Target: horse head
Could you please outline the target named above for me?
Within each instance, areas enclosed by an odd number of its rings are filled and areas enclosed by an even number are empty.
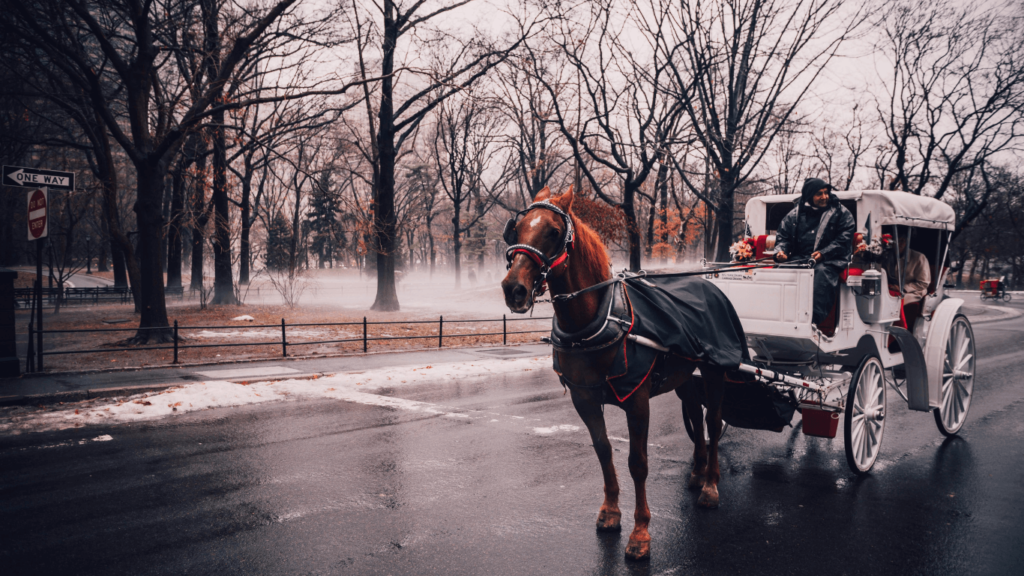
[[[501,283],[504,292],[506,304],[513,313],[525,313],[533,307],[535,297],[543,293],[547,277],[563,274],[574,243],[575,235],[570,214],[573,197],[572,188],[562,195],[552,197],[549,188],[545,187],[538,193],[530,207],[518,214],[523,216],[522,220],[511,219],[505,229],[505,240],[509,247],[506,255],[509,263],[508,272]]]

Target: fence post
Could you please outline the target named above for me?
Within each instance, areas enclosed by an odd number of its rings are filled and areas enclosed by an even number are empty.
[[[440,316],[439,325],[439,338],[438,347],[440,348],[442,347],[443,337],[443,316],[444,315]]]
[[[367,347],[367,320],[365,316],[363,319],[363,352],[366,353],[368,348]]]
[[[503,345],[507,345],[507,321],[506,316],[507,315],[503,314]]]
[[[174,322],[174,329],[173,338],[174,342],[173,355],[173,363],[176,364],[178,363],[178,342],[179,338],[178,333],[178,322],[176,319]]]
[[[283,356],[287,358],[287,348],[286,335],[285,320],[283,317],[281,320],[282,344],[282,348]]]
[[[34,366],[35,360],[34,351],[33,332],[34,326],[32,321],[30,320],[28,327],[28,342],[26,358],[26,373],[30,373],[34,372]]]

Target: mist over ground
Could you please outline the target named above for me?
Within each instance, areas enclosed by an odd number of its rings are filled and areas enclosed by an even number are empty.
[[[479,273],[472,274],[464,268],[462,273],[461,286],[457,287],[453,270],[438,267],[432,275],[428,270],[400,271],[396,287],[401,310],[385,314],[397,316],[435,316],[447,314],[478,318],[499,318],[504,314],[512,316],[504,302],[504,297],[500,284],[506,273],[505,265],[484,267]],[[376,297],[377,281],[373,273],[363,274],[356,268],[313,269],[302,271],[298,281],[302,287],[297,307],[337,308],[346,312],[369,311]],[[241,287],[239,295],[245,305],[280,305],[284,303],[282,296],[264,272],[254,278],[248,287]],[[653,260],[647,268],[649,272],[660,272],[694,270],[700,264],[695,262],[659,264]],[[533,316],[549,316],[553,313],[550,303],[542,302],[535,306]],[[626,262],[613,260],[612,271],[617,274],[626,268]],[[190,302],[187,287],[185,303]],[[547,299],[549,295],[545,294],[541,299]]]

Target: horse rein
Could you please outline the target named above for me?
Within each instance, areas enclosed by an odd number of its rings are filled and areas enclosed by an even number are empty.
[[[723,267],[691,272],[649,273],[643,270],[635,273],[625,270],[609,279],[599,283],[571,293],[556,295],[551,296],[551,302],[563,302],[571,300],[585,293],[602,289],[612,284],[618,283],[630,278],[646,278],[699,276],[717,274],[726,272],[743,271],[757,269],[782,268],[812,268],[815,261],[786,263],[760,264],[767,259],[762,259],[747,263],[740,263]]]
[[[536,303],[536,297],[542,295],[547,291],[546,280],[550,272],[558,266],[566,263],[570,254],[575,246],[575,233],[570,216],[559,208],[546,200],[533,203],[507,221],[503,233],[503,238],[508,246],[506,251],[507,269],[511,268],[512,262],[517,254],[524,254],[536,264],[541,272],[534,284],[531,300]],[[534,246],[518,243],[516,227],[518,218],[537,208],[549,210],[559,215],[564,221],[566,228],[561,251],[554,257],[550,258]],[[645,277],[676,277],[710,275],[725,272],[767,268],[805,268],[812,267],[817,263],[813,260],[782,263],[761,264],[769,258],[763,258],[749,263],[737,263],[733,265],[702,271],[653,274],[642,271],[635,273],[624,271],[610,279],[569,294],[554,295],[550,298],[552,302],[563,302],[571,300],[581,295],[636,276]]]
[[[540,270],[540,275],[535,282],[531,299],[535,301],[536,297],[544,294],[547,289],[546,280],[549,274],[554,268],[567,263],[569,255],[575,248],[575,232],[571,218],[568,214],[556,206],[547,201],[533,203],[507,221],[503,234],[503,238],[508,245],[506,252],[507,265],[505,269],[510,269],[516,254],[523,254],[532,260]],[[532,245],[519,243],[516,228],[518,218],[537,208],[552,211],[562,218],[566,226],[561,249],[556,256],[549,258],[541,251]]]

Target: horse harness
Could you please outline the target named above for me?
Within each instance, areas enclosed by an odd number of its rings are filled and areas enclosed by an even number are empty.
[[[533,203],[523,210],[517,212],[516,216],[508,220],[503,231],[503,238],[508,246],[506,251],[507,269],[510,269],[515,256],[520,253],[525,255],[538,265],[540,274],[535,282],[532,295],[534,299],[543,294],[547,289],[546,280],[549,273],[556,267],[567,263],[568,258],[575,246],[575,232],[571,218],[567,213],[548,201],[542,201]],[[552,258],[547,257],[544,253],[532,245],[519,243],[516,227],[518,218],[537,208],[552,211],[561,217],[565,224],[565,231],[560,251]]]

